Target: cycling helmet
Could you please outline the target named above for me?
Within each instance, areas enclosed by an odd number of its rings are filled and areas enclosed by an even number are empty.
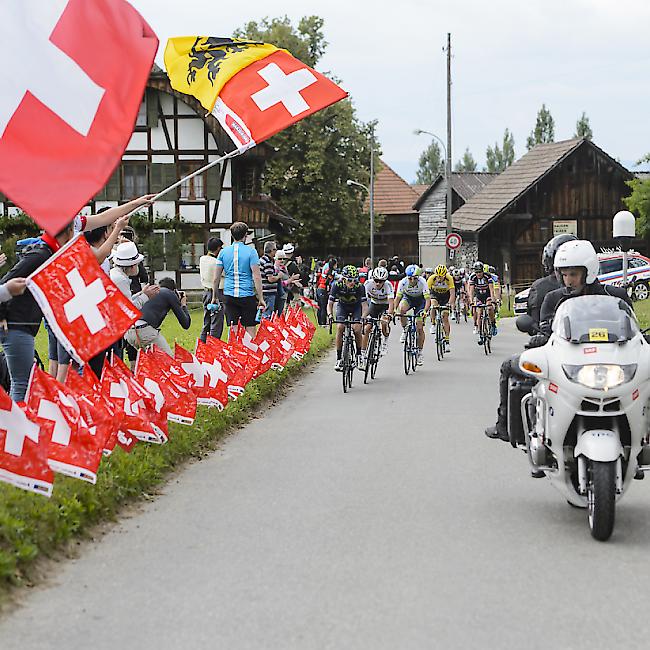
[[[490,274],[496,274],[496,267],[492,266],[489,266],[489,270],[488,268]]]
[[[552,238],[545,246],[542,253],[542,263],[545,273],[550,274],[553,272],[555,255],[562,244],[571,241],[577,241],[577,237],[572,234],[561,234]]]
[[[462,273],[460,269],[454,269],[452,273],[453,278],[456,279],[462,277]]]
[[[436,276],[443,277],[443,278],[447,275],[448,271],[446,266],[443,264],[441,264],[436,267],[435,272]]]
[[[384,267],[376,267],[371,273],[371,278],[376,281],[384,281],[388,279],[388,270]]]
[[[351,265],[345,265],[342,270],[342,277],[347,280],[358,280],[359,276],[358,270],[355,266]]]
[[[476,261],[472,266],[473,271],[475,272],[479,272],[484,271],[484,265],[480,261]]]
[[[414,264],[411,264],[406,267],[405,271],[405,275],[408,277],[413,277],[413,276],[417,277],[420,273],[421,271],[418,266]]]
[[[554,268],[558,270],[571,267],[581,267],[585,268],[585,283],[589,285],[594,283],[597,278],[599,266],[597,254],[591,242],[584,240],[567,241],[560,246],[556,253],[554,260]]]

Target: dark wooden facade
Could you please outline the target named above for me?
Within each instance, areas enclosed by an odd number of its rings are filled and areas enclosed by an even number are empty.
[[[552,169],[522,195],[516,202],[476,233],[480,259],[497,266],[505,280],[515,287],[527,285],[541,274],[541,255],[543,247],[553,235],[553,222],[577,220],[578,238],[589,239],[598,251],[602,247],[612,247],[616,245],[612,237],[612,218],[617,211],[626,208],[621,200],[631,192],[626,182],[633,177],[631,173],[597,147],[587,141]],[[640,239],[634,241],[634,248],[640,252],[646,252],[647,241]]]

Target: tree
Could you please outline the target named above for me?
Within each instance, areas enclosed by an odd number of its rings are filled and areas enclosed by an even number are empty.
[[[459,172],[473,172],[477,170],[477,165],[468,147],[466,149],[461,160],[456,163],[454,171]]]
[[[554,121],[550,111],[546,108],[545,104],[543,104],[537,115],[536,125],[527,140],[527,145],[528,151],[538,144],[554,142]]]
[[[419,158],[419,167],[416,173],[416,183],[421,184],[431,184],[439,175],[444,173],[445,162],[442,156],[439,144],[434,140],[422,153]]]
[[[591,128],[589,119],[584,110],[582,114],[578,120],[576,124],[576,131],[573,138],[584,138],[588,140],[593,140],[593,132]]]
[[[365,192],[346,184],[348,178],[368,186],[372,124],[364,124],[357,117],[352,102],[343,100],[291,126],[270,139],[269,143],[276,152],[266,164],[263,189],[275,199],[287,213],[299,220],[303,226],[296,233],[296,242],[302,247],[316,251],[338,250],[343,247],[367,244],[369,235],[369,214],[364,210]],[[296,57],[312,67],[316,66],[326,47],[323,31],[323,19],[315,16],[301,18],[296,28],[287,17],[250,22],[237,32],[236,36],[272,43],[288,50]],[[378,155],[378,146],[375,140],[374,145]]]
[[[487,146],[486,154],[487,167],[483,170],[493,173],[501,173],[514,162],[515,157],[514,142],[514,138],[511,132],[507,128],[505,129],[501,148],[496,142],[494,147]]]
[[[637,237],[647,237],[650,232],[650,180],[645,180],[637,178],[627,182],[628,186],[632,189],[632,193],[627,197],[622,199],[628,209],[637,215],[636,224]]]

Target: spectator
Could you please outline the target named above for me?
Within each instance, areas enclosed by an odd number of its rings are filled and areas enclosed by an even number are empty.
[[[388,261],[385,259],[380,259],[378,262],[378,267],[388,268]]]
[[[264,254],[260,259],[260,269],[262,280],[263,295],[266,306],[263,315],[264,318],[271,318],[275,308],[276,298],[278,291],[278,285],[281,280],[281,276],[275,269],[275,257],[277,250],[276,243],[272,241],[267,241],[264,245]]]
[[[286,299],[289,305],[300,293],[303,285],[301,283],[301,275],[299,267],[296,261],[293,257],[295,250],[294,244],[288,243],[283,246],[283,251],[286,257],[286,266],[289,277],[289,283],[287,286]]]
[[[117,286],[128,299],[137,307],[141,309],[148,300],[158,293],[160,287],[153,285],[145,285],[140,293],[133,294],[131,291],[131,277],[138,274],[138,267],[143,257],[138,251],[137,246],[131,240],[118,245],[112,257],[114,265],[110,272],[110,277]]]
[[[289,292],[289,278],[290,278],[286,264],[286,255],[283,250],[278,250],[275,255],[275,270],[281,279],[278,283],[274,309],[277,314],[282,314],[286,301],[286,297]]]
[[[212,303],[214,282],[217,266],[217,258],[223,246],[223,241],[216,237],[211,237],[207,243],[207,254],[200,257],[199,262],[200,277],[203,290],[203,295],[202,299],[204,311],[203,327],[199,339],[205,343],[208,334],[216,338],[221,338],[223,331],[224,320],[223,301],[223,277],[221,280],[217,292],[217,303]],[[219,309],[209,309],[208,305],[218,304]]]
[[[335,271],[337,267],[337,260],[331,256],[328,261],[323,265],[318,276],[317,281],[316,298],[319,306],[317,316],[319,325],[327,325],[327,309],[329,298],[330,288]]]
[[[358,269],[359,273],[359,277],[361,284],[365,284],[369,277],[369,273],[372,269],[371,264],[372,264],[371,260],[368,256],[364,261],[363,266]]]
[[[148,283],[149,277],[144,262],[144,256],[141,256],[141,259],[138,265],[138,272],[135,274],[130,276],[131,290],[133,295],[137,294],[142,291],[142,285]],[[121,230],[118,240],[118,245],[127,242],[131,242],[137,245],[138,243],[138,238],[133,227],[127,226]]]
[[[249,231],[247,224],[240,222],[234,222],[230,228],[233,244],[222,249],[217,259],[217,266],[213,291],[213,303],[217,299],[219,283],[223,274],[225,276],[224,291],[224,301],[227,323],[231,326],[239,322],[245,327],[251,336],[255,335],[257,307],[265,309],[258,253],[254,248],[246,245],[245,241]]]
[[[177,291],[175,280],[168,278],[162,278],[159,283],[159,292],[143,304],[141,318],[126,332],[125,338],[135,349],[144,349],[154,344],[171,356],[174,356],[169,344],[160,331],[161,326],[169,311],[173,311],[180,325],[185,329],[190,329],[191,319],[187,306],[186,293]]]
[[[23,401],[34,361],[35,351],[34,339],[39,329],[43,314],[30,292],[16,294],[10,301],[0,304],[0,342],[3,346],[11,380],[10,396],[15,401]],[[40,241],[26,251],[4,277],[0,280],[0,284],[9,284],[14,278],[26,278],[39,267],[75,235],[75,219],[53,237],[46,233],[41,236]]]
[[[17,277],[8,281],[0,286],[0,303],[7,302],[16,296],[21,295],[26,291],[26,279]]]

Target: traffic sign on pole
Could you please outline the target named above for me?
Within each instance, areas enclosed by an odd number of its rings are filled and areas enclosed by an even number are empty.
[[[456,250],[461,246],[462,242],[462,238],[459,234],[455,233],[451,233],[447,235],[445,242],[446,247],[450,250]]]

